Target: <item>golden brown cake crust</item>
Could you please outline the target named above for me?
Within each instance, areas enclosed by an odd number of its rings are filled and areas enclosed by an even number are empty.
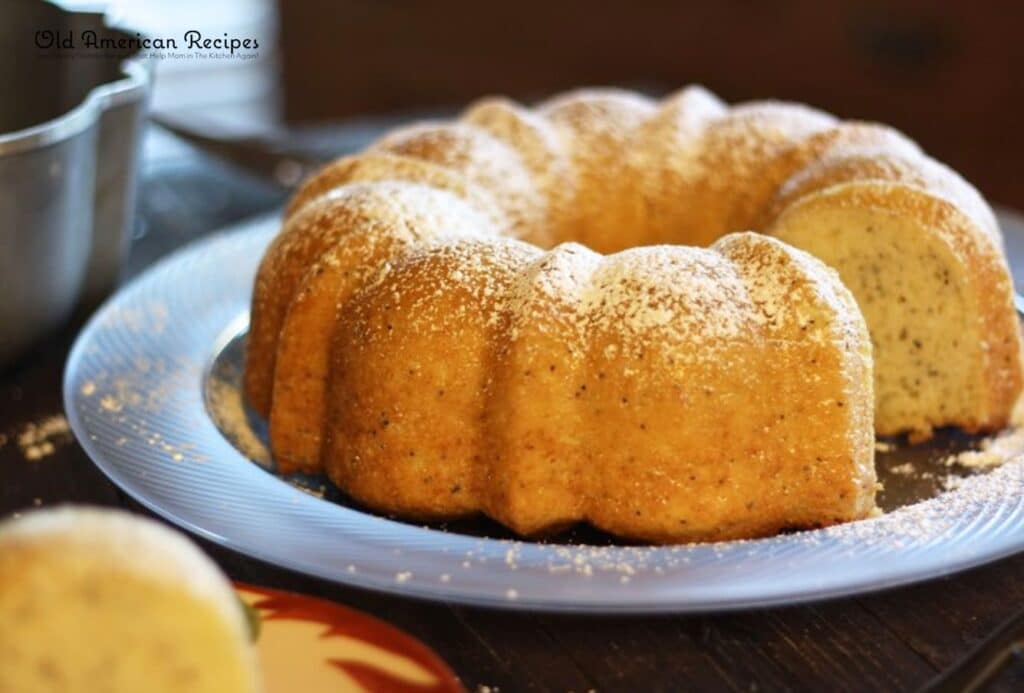
[[[583,519],[618,535],[657,541],[724,539],[772,534],[782,528],[816,526],[864,516],[873,506],[874,482],[869,340],[849,294],[823,264],[766,236],[730,235],[710,249],[650,247],[602,257],[581,249],[558,249],[562,273],[534,248],[497,240],[458,240],[413,252],[385,278],[354,298],[339,319],[331,371],[325,459],[329,478],[358,500],[374,508],[415,518],[436,519],[482,511],[523,534],[537,534]],[[551,343],[542,322],[552,314],[548,303],[528,300],[534,291],[521,283],[531,276],[533,287],[556,281],[563,302],[561,335]]]
[[[470,237],[495,233],[487,219],[457,198],[443,190],[418,186],[384,187],[365,192],[369,197],[378,196],[377,225],[356,226],[311,265],[301,280],[280,328],[274,370],[273,402],[270,414],[270,436],[274,458],[280,472],[316,472],[322,468],[320,461],[332,334],[338,318],[354,294],[379,275],[379,271],[414,246],[445,238]],[[447,214],[438,215],[436,209],[446,208]]]

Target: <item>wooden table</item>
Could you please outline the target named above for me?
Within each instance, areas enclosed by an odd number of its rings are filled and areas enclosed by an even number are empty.
[[[914,690],[960,658],[977,642],[1024,604],[1024,555],[933,582],[874,595],[800,607],[700,617],[576,617],[505,613],[407,600],[355,590],[285,571],[204,543],[204,547],[234,579],[327,597],[366,611],[408,630],[436,649],[458,673],[469,690],[531,691],[766,690]],[[17,436],[27,425],[61,413],[60,384],[66,355],[82,318],[45,342],[0,377],[0,514],[65,502],[134,507],[104,478],[74,441],[56,439],[53,453],[29,461]],[[133,249],[130,274],[137,273],[159,256],[210,230],[281,204],[283,194],[218,166],[181,145],[157,146],[151,142],[146,160],[139,237]],[[1010,672],[1000,680],[999,690],[1021,690],[1024,680]]]

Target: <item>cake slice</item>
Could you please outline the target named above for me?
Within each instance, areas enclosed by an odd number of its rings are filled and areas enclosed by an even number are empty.
[[[866,319],[874,348],[875,398],[875,431],[882,436],[908,431],[916,437],[927,437],[935,426],[956,425],[968,431],[997,430],[1005,426],[1021,388],[1020,341],[1009,273],[995,236],[949,200],[921,188],[877,180],[844,182],[803,197],[786,209],[767,231],[781,240],[808,251],[838,271]]]
[[[26,693],[61,691],[65,693],[247,693],[260,690],[257,664],[244,609],[224,575],[193,543],[159,523],[123,512],[75,507],[39,511],[0,524],[0,691]]]

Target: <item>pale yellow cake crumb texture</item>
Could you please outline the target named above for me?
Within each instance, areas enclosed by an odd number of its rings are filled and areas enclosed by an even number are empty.
[[[1022,388],[1021,343],[1000,231],[990,207],[970,184],[889,126],[845,121],[804,105],[768,101],[729,106],[698,86],[658,100],[615,89],[573,91],[528,109],[503,98],[483,99],[454,121],[415,124],[389,133],[361,153],[342,158],[308,180],[289,205],[282,231],[266,252],[255,281],[244,381],[247,399],[269,422],[271,450],[280,471],[326,472],[339,487],[373,509],[417,520],[485,513],[524,535],[543,534],[582,520],[628,538],[665,542],[735,539],[868,517],[875,509],[874,434],[909,434],[915,441],[946,425],[982,433],[1005,427]]]
[[[151,520],[117,511],[72,507],[34,511],[0,524],[0,691],[37,692],[184,693],[247,693],[261,690],[256,661],[245,618],[230,584],[211,560],[185,537]]]

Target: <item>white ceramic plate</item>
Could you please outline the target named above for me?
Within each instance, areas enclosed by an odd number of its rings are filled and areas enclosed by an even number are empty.
[[[166,519],[204,538],[259,559],[341,583],[429,599],[508,608],[582,612],[700,612],[792,603],[866,592],[927,579],[999,558],[1024,548],[1024,462],[1012,462],[989,474],[972,476],[957,490],[941,493],[945,467],[935,461],[947,449],[977,443],[956,434],[942,436],[928,449],[909,453],[919,458],[912,473],[892,471],[905,459],[898,454],[880,456],[880,470],[889,487],[882,502],[894,511],[878,518],[826,529],[751,541],[679,547],[621,546],[595,532],[582,530],[551,543],[516,541],[487,523],[464,523],[446,528],[417,526],[380,517],[352,506],[317,479],[281,479],[250,458],[267,462],[260,422],[245,414],[237,385],[253,276],[262,252],[277,229],[277,218],[264,218],[190,246],[154,266],[101,308],[82,332],[69,358],[64,385],[66,412],[80,442],[101,470],[132,497]],[[1015,216],[1002,215],[1012,260],[1024,260],[1024,227]]]

